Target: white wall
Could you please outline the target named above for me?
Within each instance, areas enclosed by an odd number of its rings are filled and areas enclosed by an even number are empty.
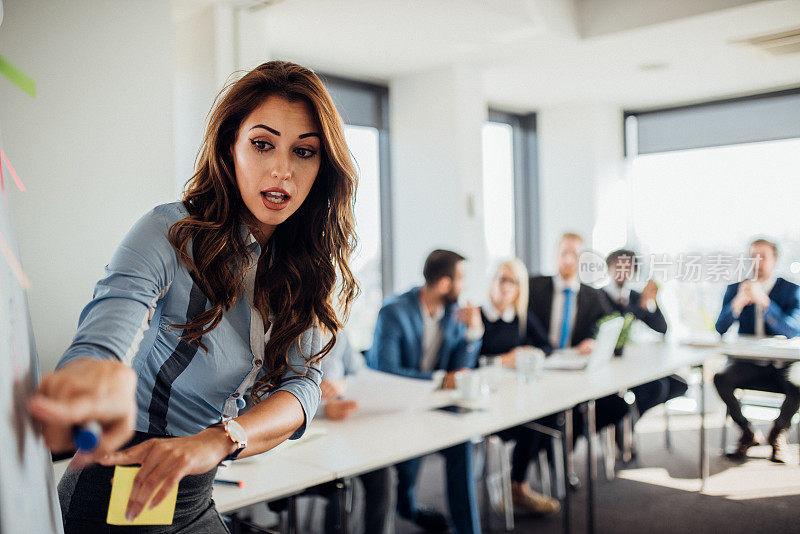
[[[541,270],[545,273],[555,272],[555,250],[560,235],[569,230],[583,235],[587,246],[604,249],[614,236],[619,234],[619,220],[615,217],[628,209],[623,198],[614,195],[624,185],[622,112],[616,105],[596,103],[575,103],[543,108],[537,112],[537,128],[539,157],[540,215]],[[596,233],[602,242],[594,243]],[[618,246],[624,245],[624,222],[623,218],[623,240]]]
[[[176,194],[182,190],[183,186],[193,173],[195,158],[202,140],[205,117],[218,90],[215,77],[215,62],[208,59],[215,57],[214,24],[214,10],[210,5],[199,11],[189,13],[174,21],[174,51],[173,60],[174,70],[173,103],[174,107],[175,181]]]
[[[235,13],[233,7],[222,5],[203,5],[194,10],[179,11],[171,29],[174,33],[174,57],[173,62],[174,84],[173,90],[174,106],[175,172],[176,188],[179,194],[186,182],[193,175],[195,159],[203,137],[205,121],[215,98],[228,81],[235,79],[237,42]]]
[[[51,370],[72,339],[80,311],[91,297],[93,287],[114,249],[135,220],[156,204],[174,200],[172,121],[172,41],[170,3],[162,0],[72,0],[64,3],[45,0],[6,0],[4,21],[0,33],[0,52],[37,81],[37,97],[31,98],[0,78],[0,124],[4,149],[29,191],[24,193],[11,189],[10,196],[23,266],[31,282],[29,300],[38,349],[44,370]]]
[[[422,281],[421,269],[426,255],[435,248],[450,248],[468,256],[470,270],[466,296],[476,301],[483,301],[488,281],[483,225],[480,127],[486,117],[486,101],[474,83],[473,70],[459,68],[443,68],[430,72],[414,74],[392,79],[390,93],[395,290],[399,292]],[[628,206],[624,167],[622,110],[615,104],[576,102],[538,109],[537,125],[539,164],[540,217],[534,231],[538,231],[542,249],[539,271],[551,274],[555,269],[555,250],[559,236],[566,231],[575,231],[584,236],[587,246],[599,249],[603,253],[625,244]],[[472,197],[474,201],[473,212],[469,212]]]
[[[423,281],[422,272],[424,261],[429,252],[437,248],[450,249],[469,257],[469,272],[465,296],[479,300],[485,293],[485,269],[481,196],[481,126],[486,117],[486,103],[482,96],[476,73],[468,68],[444,67],[431,72],[417,73],[395,78],[391,81],[389,90],[392,173],[394,272],[395,291],[401,292]]]
[[[0,36],[2,54],[36,79],[39,93],[34,100],[0,79],[0,124],[3,128],[4,147],[29,189],[28,193],[10,192],[25,269],[32,282],[30,297],[33,322],[44,368],[49,370],[70,342],[80,312],[116,245],[134,221],[155,204],[175,200],[181,186],[191,174],[204,120],[215,96],[234,67],[250,67],[268,59],[267,45],[259,32],[262,25],[227,7],[202,7],[172,21],[169,2],[141,0],[134,5],[120,1],[85,0],[55,4],[41,0],[6,2],[6,18]],[[470,258],[467,298],[482,300],[487,289],[481,194],[481,125],[486,117],[486,104],[476,70],[455,66],[395,77],[390,83],[395,291],[420,283],[424,259],[433,248],[451,248]],[[618,187],[621,179],[622,129],[620,110],[611,104],[578,103],[540,109],[538,123],[540,171],[542,270],[552,272],[555,241],[564,230],[575,230],[585,235],[589,244],[597,229],[610,212],[607,192]]]

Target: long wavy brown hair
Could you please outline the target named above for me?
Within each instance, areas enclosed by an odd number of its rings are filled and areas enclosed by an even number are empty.
[[[264,320],[272,314],[272,333],[265,347],[265,375],[253,386],[252,395],[257,401],[280,385],[280,377],[288,367],[288,350],[293,343],[299,344],[301,334],[316,325],[332,337],[318,354],[307,355],[309,362],[316,362],[329,352],[358,292],[358,285],[347,263],[356,244],[353,210],[357,177],[344,136],[341,119],[323,83],[311,70],[289,62],[271,61],[259,66],[225,87],[217,97],[207,119],[203,142],[198,154],[195,173],[187,183],[182,200],[190,215],[171,226],[169,240],[194,280],[211,302],[211,308],[181,325],[172,326],[183,329],[182,338],[207,350],[201,339],[221,322],[224,312],[244,297],[244,278],[249,262],[249,253],[241,227],[242,222],[252,227],[254,219],[244,204],[237,186],[231,150],[241,124],[267,97],[278,96],[290,101],[307,101],[315,114],[321,129],[321,162],[319,172],[305,201],[289,218],[275,229],[259,260],[256,272],[254,303]],[[333,298],[337,284],[337,271],[339,280],[336,304]]]

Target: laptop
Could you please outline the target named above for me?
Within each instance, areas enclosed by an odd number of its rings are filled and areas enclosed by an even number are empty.
[[[550,356],[545,359],[544,368],[551,370],[580,370],[599,366],[611,360],[625,322],[624,317],[617,317],[601,324],[598,333],[593,351],[588,355],[580,355],[575,348],[555,350]]]

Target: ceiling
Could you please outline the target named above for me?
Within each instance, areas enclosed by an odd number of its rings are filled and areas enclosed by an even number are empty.
[[[474,69],[488,102],[512,110],[533,110],[550,105],[577,102],[606,102],[633,109],[679,104],[800,86],[800,53],[772,55],[740,41],[767,34],[800,28],[800,0],[539,0],[253,0],[238,0],[234,3],[262,21],[271,56],[296,61],[330,74],[385,82],[396,76],[454,65]],[[196,5],[212,0],[178,0],[176,6]]]

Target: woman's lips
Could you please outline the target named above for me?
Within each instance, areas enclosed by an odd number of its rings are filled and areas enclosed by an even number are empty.
[[[273,188],[272,189],[261,191],[261,196],[263,204],[269,209],[274,210],[283,210],[288,204],[291,197],[284,189]]]

